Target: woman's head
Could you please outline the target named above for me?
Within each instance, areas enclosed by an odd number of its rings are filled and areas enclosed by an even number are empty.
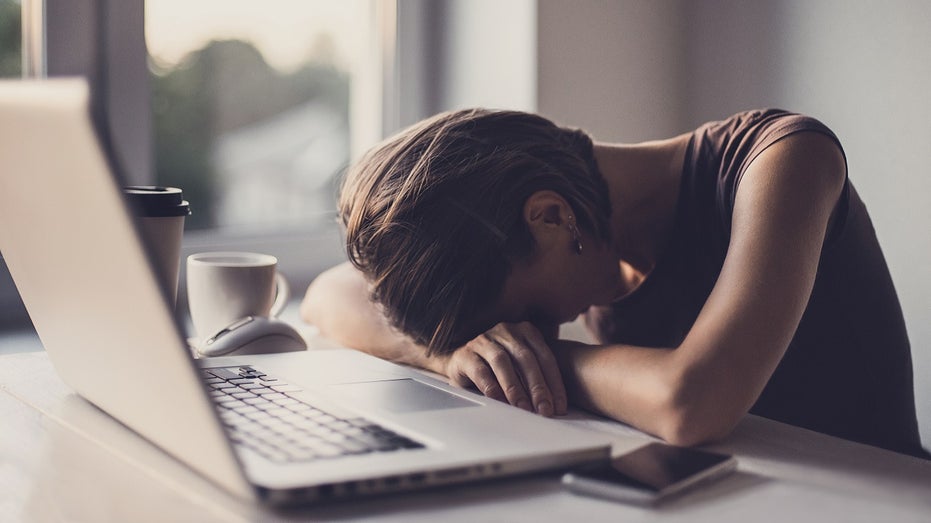
[[[436,353],[450,352],[490,326],[475,320],[493,307],[514,264],[533,256],[536,244],[524,217],[524,205],[532,195],[546,190],[556,194],[570,206],[577,226],[602,241],[608,240],[610,207],[605,184],[594,161],[591,139],[581,131],[559,127],[543,117],[522,112],[473,109],[441,114],[408,128],[373,149],[349,171],[341,189],[338,211],[346,230],[348,258],[372,283],[373,299],[380,304],[391,324]]]

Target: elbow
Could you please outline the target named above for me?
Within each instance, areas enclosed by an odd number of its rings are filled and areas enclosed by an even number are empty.
[[[687,415],[670,416],[657,436],[672,445],[686,447],[695,446],[714,442],[724,439],[732,432],[734,425],[714,424],[698,420],[693,420]]]
[[[727,401],[719,401],[714,397],[712,389],[707,383],[697,383],[696,379],[678,378],[669,383],[667,389],[668,393],[659,408],[661,414],[655,435],[672,445],[681,446],[695,446],[722,440],[731,433],[745,412],[727,405]]]
[[[346,311],[340,310],[343,306],[344,296],[353,291],[342,282],[339,267],[328,270],[317,276],[309,285],[300,304],[299,312],[301,320],[308,324],[316,326],[321,334],[328,336],[332,334],[333,324],[338,318],[337,314]]]
[[[317,293],[314,292],[314,285],[313,281],[308,288],[301,302],[299,310],[300,318],[305,322],[309,324],[316,324],[315,317],[317,308]]]

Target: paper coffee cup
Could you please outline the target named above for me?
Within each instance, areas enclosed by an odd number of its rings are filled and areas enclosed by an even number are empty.
[[[131,208],[136,215],[143,235],[153,257],[153,264],[158,276],[165,287],[173,305],[176,301],[178,285],[181,244],[185,217],[191,214],[189,203],[184,200],[181,189],[170,187],[146,186],[130,186],[123,189]]]

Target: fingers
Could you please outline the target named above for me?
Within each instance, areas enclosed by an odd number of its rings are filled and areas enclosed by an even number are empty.
[[[513,359],[523,379],[521,393],[524,393],[524,387],[529,394],[535,411],[546,416],[551,416],[553,412],[553,404],[550,392],[536,356],[535,351],[527,347],[522,340],[511,338],[499,339],[499,343],[505,347],[507,351],[502,351],[509,360]]]
[[[567,413],[567,397],[557,362],[539,330],[529,323],[512,325],[502,324],[472,341],[453,355],[447,375],[459,386],[473,385],[485,395],[545,416],[560,415]]]
[[[557,361],[551,349],[538,329],[528,329],[524,336],[528,347],[534,351],[536,361],[542,374],[542,379],[550,396],[554,415],[566,415],[568,408],[568,398]]]
[[[513,336],[507,341],[515,344],[511,351],[533,400],[537,412],[546,416],[557,414],[562,415],[567,412],[567,400],[564,386],[556,360],[551,350],[538,329],[529,324],[521,324],[517,326],[520,336]]]
[[[476,343],[475,351],[487,363],[494,375],[508,402],[513,405],[528,411],[534,411],[533,405],[525,389],[525,384],[514,367],[512,357],[501,343],[489,337],[484,337],[484,339]]]
[[[508,400],[493,372],[484,359],[474,352],[462,348],[455,355],[454,367],[449,377],[455,385],[465,388],[474,387],[487,397],[500,401]]]

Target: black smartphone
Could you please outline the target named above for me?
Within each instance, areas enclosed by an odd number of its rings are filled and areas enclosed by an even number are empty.
[[[659,443],[650,443],[629,453],[613,459],[607,463],[588,466],[565,474],[562,479],[563,484],[572,492],[636,504],[647,505],[656,503],[663,498],[704,481],[724,475],[736,469],[736,459],[730,455]]]

